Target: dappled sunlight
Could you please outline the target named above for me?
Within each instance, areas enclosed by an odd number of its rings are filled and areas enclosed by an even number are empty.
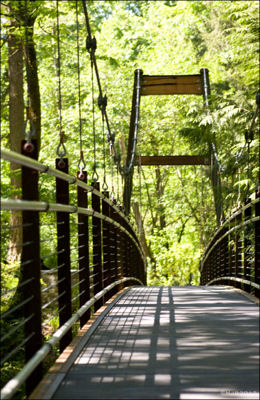
[[[105,317],[81,353],[54,396],[55,399],[75,398],[80,399],[165,399],[240,399],[231,393],[247,391],[256,392],[258,388],[258,354],[257,349],[258,343],[257,306],[241,295],[221,288],[184,287],[180,288],[164,287],[150,287],[146,288],[133,288],[125,293]],[[248,395],[240,398],[254,399]]]

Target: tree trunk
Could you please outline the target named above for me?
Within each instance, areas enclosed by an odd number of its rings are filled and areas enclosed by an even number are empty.
[[[156,265],[156,262],[154,258],[150,248],[147,244],[142,218],[139,208],[139,204],[137,202],[133,202],[132,205],[132,206],[134,213],[137,226],[138,234],[139,232],[140,241],[142,245],[144,252],[145,256],[149,258],[154,266]]]
[[[160,229],[164,229],[166,227],[165,210],[163,204],[163,197],[164,191],[163,178],[161,174],[161,171],[159,166],[156,166],[156,171],[155,169],[156,175],[156,191],[158,202],[159,219],[160,223]]]
[[[224,220],[223,209],[222,186],[221,184],[220,173],[217,165],[213,155],[212,156],[211,179],[213,192],[215,209],[217,222],[217,224],[219,227],[223,218]]]
[[[23,25],[26,18],[26,11],[20,2],[15,3],[10,1],[8,5],[10,20],[10,27],[8,37],[8,67],[9,89],[9,124],[10,130],[9,139],[10,149],[21,154],[21,142],[24,138],[24,95],[23,86],[24,82],[23,75],[23,54],[25,54],[28,86],[28,94],[30,114],[35,128],[35,138],[38,143],[38,150],[40,145],[41,127],[41,112],[39,87],[36,58],[36,53],[33,40],[33,27],[36,17],[30,18],[30,9],[27,13],[29,17],[27,18],[28,30],[28,42],[24,49],[20,33],[17,33],[19,22]],[[17,263],[20,259],[22,247],[18,245],[22,244],[22,219],[21,212],[11,212],[10,225],[18,227],[10,230],[9,248],[7,258],[8,263]],[[11,178],[12,198],[19,198],[21,193],[21,184],[20,165],[11,162]]]
[[[35,133],[34,139],[38,140],[37,141],[38,150],[40,149],[41,133],[41,108],[40,95],[37,63],[36,52],[33,37],[33,33],[35,17],[27,17],[28,39],[28,43],[25,43],[25,51],[26,73],[27,79],[28,95],[30,115],[34,125]],[[24,21],[26,16],[24,15],[22,19]]]
[[[9,124],[10,130],[9,141],[11,150],[20,153],[21,151],[21,141],[23,137],[24,115],[23,84],[23,48],[21,40],[15,32],[17,25],[16,21],[12,20],[10,23],[10,30],[8,36],[8,59],[9,97]],[[21,226],[22,222],[22,217],[20,212],[12,211],[10,221],[10,226],[18,226],[10,230],[9,247],[7,258],[8,263],[14,263],[20,261],[21,249],[17,244],[22,243],[22,230]],[[21,184],[20,166],[14,163],[11,163],[11,178],[12,198],[20,198]],[[12,9],[12,6],[10,2],[10,13]]]

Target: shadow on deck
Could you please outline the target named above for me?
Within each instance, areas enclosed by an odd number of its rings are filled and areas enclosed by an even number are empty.
[[[258,305],[238,291],[219,286],[217,287],[136,287],[125,290],[110,303],[94,322],[82,330],[81,337],[77,339],[72,354],[69,349],[62,354],[52,369],[30,398],[35,399],[185,399],[193,400],[214,399],[259,399],[259,382],[258,349],[259,339],[258,332],[259,314]]]

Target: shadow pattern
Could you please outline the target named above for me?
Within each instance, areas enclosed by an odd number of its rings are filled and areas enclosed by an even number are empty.
[[[198,399],[258,399],[259,382],[258,351],[258,306],[239,293],[220,287],[134,287],[124,294],[101,322],[54,395],[54,399]]]

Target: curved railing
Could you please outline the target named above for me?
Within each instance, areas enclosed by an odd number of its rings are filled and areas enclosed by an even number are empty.
[[[77,321],[81,327],[87,322],[91,314],[98,309],[113,295],[125,285],[146,283],[145,261],[144,254],[134,229],[120,209],[108,197],[108,193],[101,193],[97,181],[92,186],[86,183],[86,173],[79,175],[84,179],[78,179],[68,173],[67,160],[56,160],[56,169],[45,165],[34,159],[35,154],[22,155],[6,150],[1,150],[1,159],[21,165],[22,199],[1,199],[3,243],[10,243],[11,232],[19,229],[22,234],[21,242],[12,244],[22,249],[19,265],[10,265],[5,259],[6,249],[2,249],[4,281],[1,286],[2,292],[2,309],[1,320],[2,328],[1,349],[1,361],[2,371],[7,371],[2,383],[1,398],[10,398],[21,386],[28,396],[43,376],[43,372],[49,365],[54,352],[57,357],[71,341],[76,331]],[[13,226],[7,213],[11,210],[21,212],[22,220],[20,225]],[[45,180],[57,178],[50,192]],[[6,282],[9,273],[16,282],[11,288]]]
[[[224,284],[233,286],[259,297],[260,281],[260,203],[259,192],[257,192],[256,199],[252,201],[248,200],[247,204],[234,213],[218,230],[215,234],[207,248],[201,261],[201,284],[205,285]]]

